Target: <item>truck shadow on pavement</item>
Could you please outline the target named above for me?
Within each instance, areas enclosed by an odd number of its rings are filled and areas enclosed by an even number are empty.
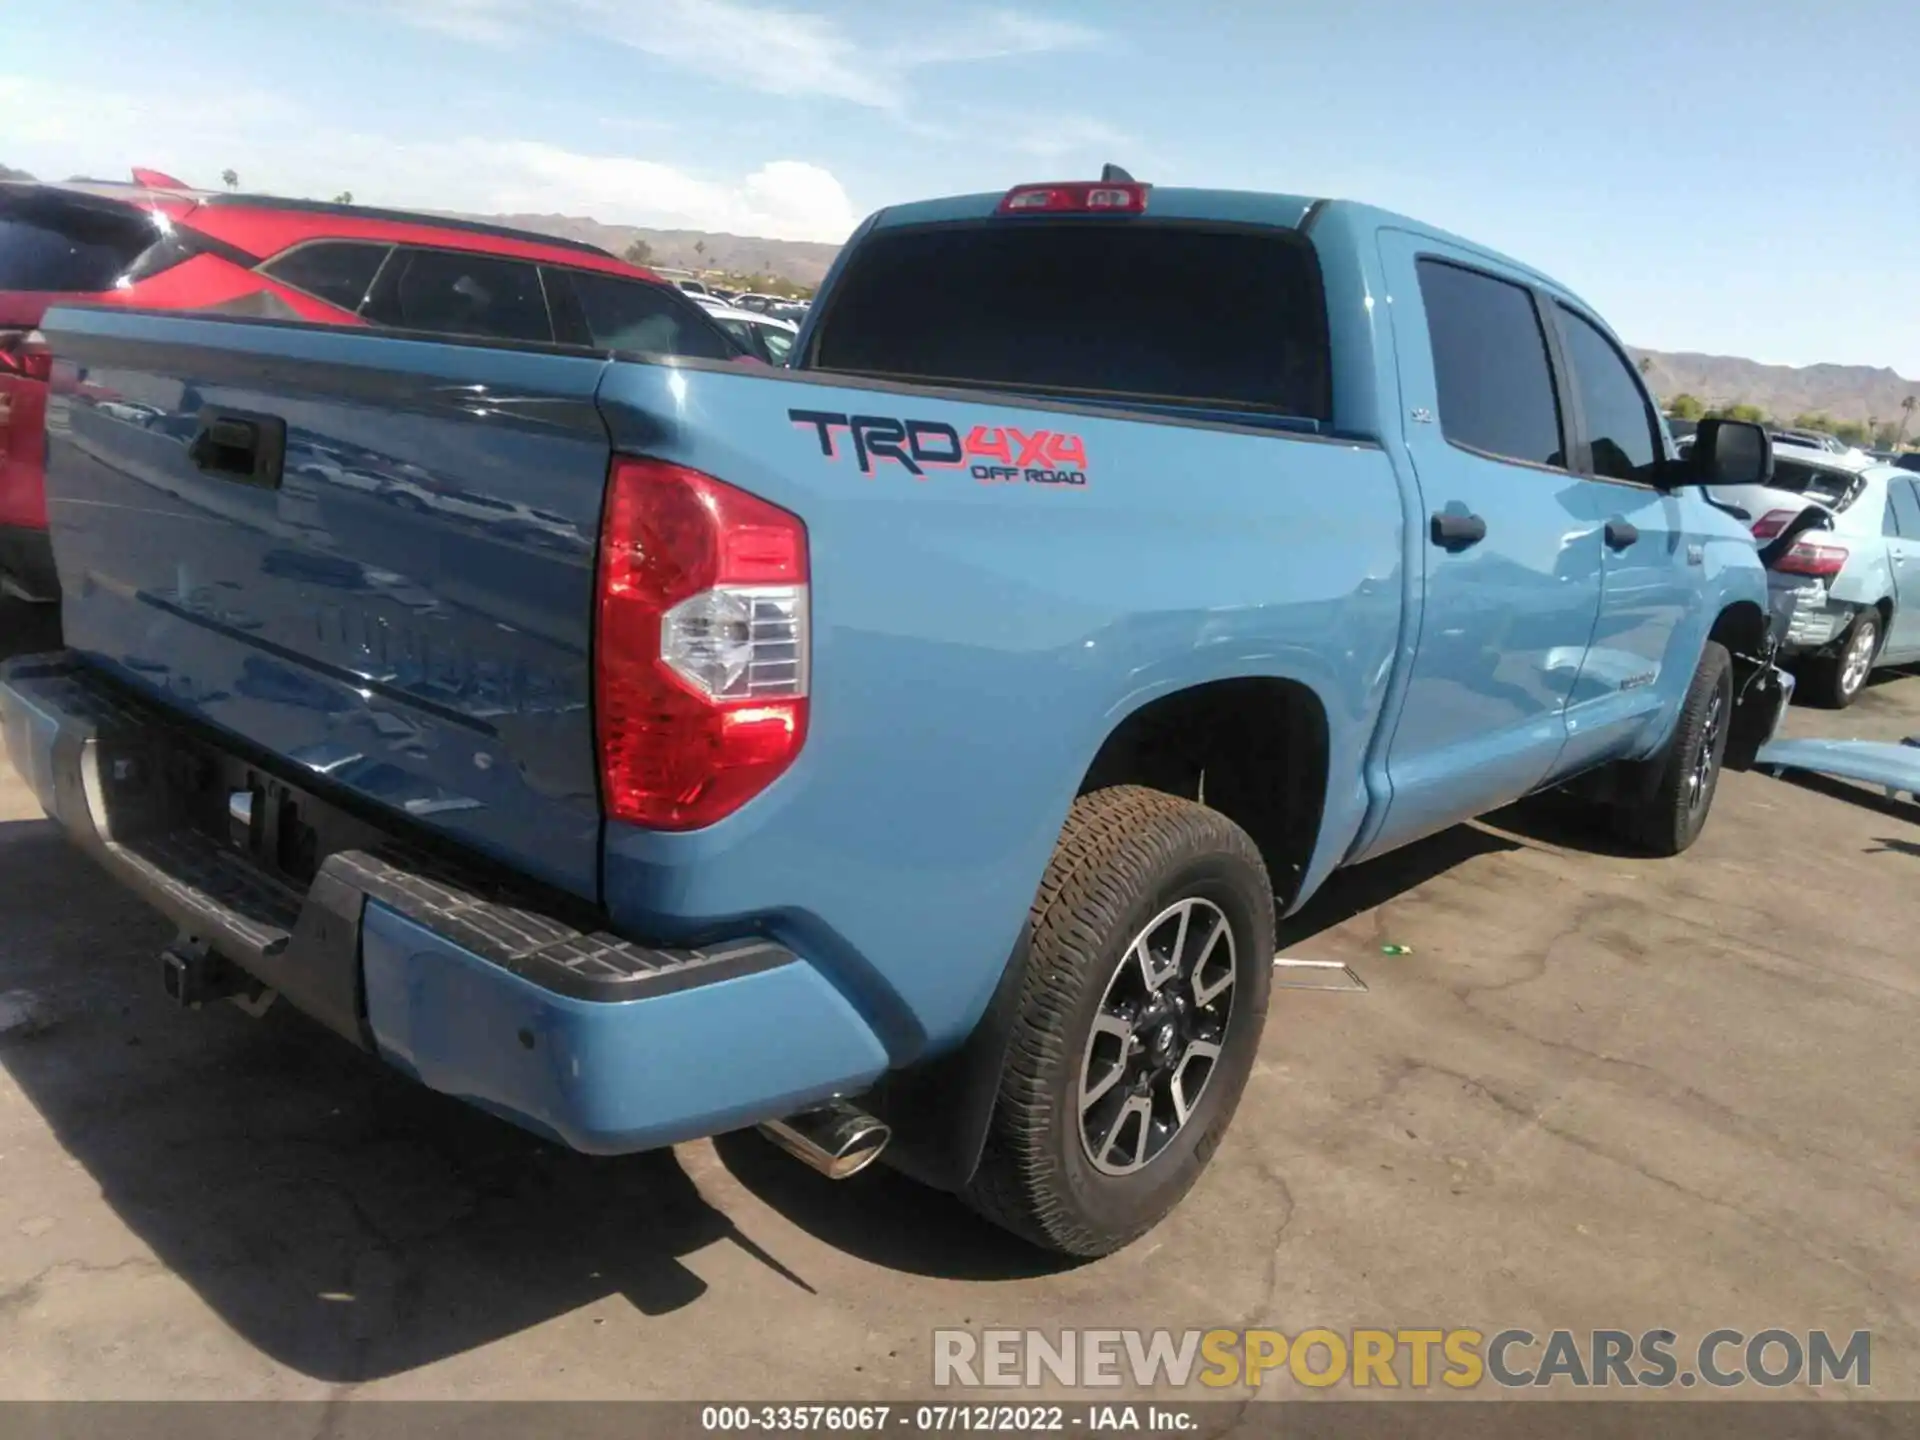
[[[162,996],[154,959],[171,933],[166,923],[111,883],[47,822],[0,822],[0,990],[14,1019],[0,1034],[0,1063],[123,1223],[228,1326],[274,1360],[315,1379],[348,1384],[398,1374],[487,1344],[615,1295],[653,1316],[698,1302],[708,1287],[681,1259],[725,1239],[801,1290],[811,1286],[705,1200],[672,1151],[610,1159],[579,1156],[421,1087],[279,1006],[258,1022],[223,1004],[183,1014]],[[725,1163],[750,1191],[806,1229],[883,1265],[976,1279],[1055,1269],[1049,1259],[928,1191],[886,1171],[835,1186],[748,1134],[720,1140]],[[0,1275],[0,1307],[25,1324],[43,1287],[83,1281],[97,1254],[70,1255],[57,1243],[77,1219],[48,1231],[31,1276]],[[47,1147],[10,1146],[8,1188],[20,1199],[60,1163]]]
[[[1299,912],[1280,921],[1276,935],[1278,950],[1283,953],[1370,910],[1377,910],[1396,898],[1481,855],[1522,849],[1520,842],[1471,825],[1458,825],[1375,859],[1333,873]]]
[[[847,1181],[832,1181],[801,1166],[750,1130],[717,1137],[714,1148],[734,1179],[764,1203],[820,1241],[867,1262],[900,1271],[942,1278],[983,1281],[1033,1278],[1072,1269],[1086,1262],[1037,1249],[986,1221],[955,1196],[925,1187],[880,1163]]]

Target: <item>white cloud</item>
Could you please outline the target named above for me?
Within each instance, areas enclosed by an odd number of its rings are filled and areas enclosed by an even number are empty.
[[[197,92],[201,99],[184,98],[169,86],[150,97],[78,88],[0,74],[0,136],[6,136],[4,162],[49,179],[80,173],[124,179],[134,164],[150,164],[195,185],[216,186],[222,169],[237,169],[243,189],[323,199],[349,188],[362,204],[484,213],[558,213],[618,224],[720,231],[743,235],[839,242],[859,218],[839,179],[819,165],[782,157],[737,174],[698,174],[661,160],[626,155],[583,153],[540,142],[473,137],[412,143],[321,122],[273,94]]]
[[[588,216],[607,223],[727,232],[738,235],[838,242],[845,239],[859,219],[840,181],[820,166],[792,160],[772,161],[738,180],[717,181],[698,178],[664,164],[637,159],[582,154],[539,143],[467,141],[452,147],[444,158],[468,165],[487,177],[480,183],[487,196],[484,209],[506,213],[560,213]],[[441,162],[441,154],[414,157],[431,167]]]
[[[394,15],[417,27],[487,45],[511,44],[569,25],[708,77],[772,95],[834,99],[894,112],[906,104],[906,75],[915,68],[1086,48],[1099,42],[1099,33],[1079,24],[1002,8],[964,13],[909,44],[861,38],[823,15],[748,0],[402,0]]]
[[[877,108],[896,108],[903,98],[897,77],[878,55],[863,56],[854,40],[825,17],[737,0],[563,0],[581,25],[625,46],[675,63],[696,72],[772,95],[834,98]]]

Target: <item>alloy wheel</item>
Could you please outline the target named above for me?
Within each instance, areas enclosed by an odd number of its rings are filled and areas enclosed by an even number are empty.
[[[1190,1119],[1216,1070],[1231,1018],[1238,957],[1232,927],[1219,907],[1204,898],[1188,897],[1164,909],[1129,943],[1103,994],[1083,1056],[1078,1097],[1080,1135],[1088,1159],[1103,1175],[1122,1176],[1136,1173],[1164,1151]]]
[[[1843,693],[1851,696],[1863,686],[1870,672],[1877,641],[1877,626],[1870,620],[1864,618],[1857,622],[1845,653],[1840,680]]]
[[[1690,813],[1697,812],[1712,793],[1719,759],[1719,745],[1725,707],[1724,693],[1716,690],[1709,705],[1696,758],[1688,778],[1688,809]]]

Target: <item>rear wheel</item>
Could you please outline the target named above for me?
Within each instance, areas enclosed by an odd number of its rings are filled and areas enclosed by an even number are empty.
[[[1274,943],[1273,895],[1253,840],[1220,813],[1168,794],[1127,786],[1098,791],[1076,800],[1034,903],[1024,986],[985,1150],[967,1197],[987,1217],[1043,1247],[1084,1257],[1112,1253],[1153,1227],[1173,1209],[1202,1173],[1232,1118],[1254,1059],[1267,1008]]]
[[[1882,638],[1881,614],[1877,608],[1861,611],[1835,654],[1816,660],[1805,668],[1806,693],[1811,700],[1827,708],[1840,709],[1850,706],[1864,688],[1877,658]]]
[[[1711,810],[1728,738],[1733,702],[1731,656],[1718,642],[1707,642],[1666,749],[1649,761],[1635,799],[1619,803],[1613,812],[1616,834],[1655,855],[1670,856],[1686,850],[1698,837]]]

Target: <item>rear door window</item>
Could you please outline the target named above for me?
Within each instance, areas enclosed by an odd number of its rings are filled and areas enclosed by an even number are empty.
[[[413,330],[523,341],[553,341],[554,334],[537,268],[533,263],[463,252],[404,248],[395,256],[361,314],[376,324]]]
[[[349,311],[357,311],[366,298],[381,267],[391,251],[390,246],[344,241],[324,241],[305,244],[268,262],[262,269],[276,280]]]
[[[0,187],[0,290],[81,293],[107,291],[155,239],[156,228],[150,216],[134,207],[41,189],[14,191]]]
[[[1897,479],[1890,482],[1889,488],[1891,500],[1902,538],[1920,539],[1920,482]]]
[[[1487,456],[1564,469],[1566,463],[1561,417],[1544,332],[1531,292],[1521,286],[1447,262],[1425,259],[1418,261],[1419,286],[1428,326],[1441,429],[1448,442]]]
[[[589,271],[568,270],[556,278],[569,283],[587,333],[587,340],[594,348],[714,360],[731,360],[747,345],[731,343],[710,315],[678,288]]]
[[[1317,260],[1309,243],[1293,232],[1262,228],[1228,229],[1109,220],[1018,221],[878,231],[858,247],[819,322],[810,368],[950,385],[1128,400],[1212,410],[1259,412],[1324,421],[1331,418],[1326,312]]]

